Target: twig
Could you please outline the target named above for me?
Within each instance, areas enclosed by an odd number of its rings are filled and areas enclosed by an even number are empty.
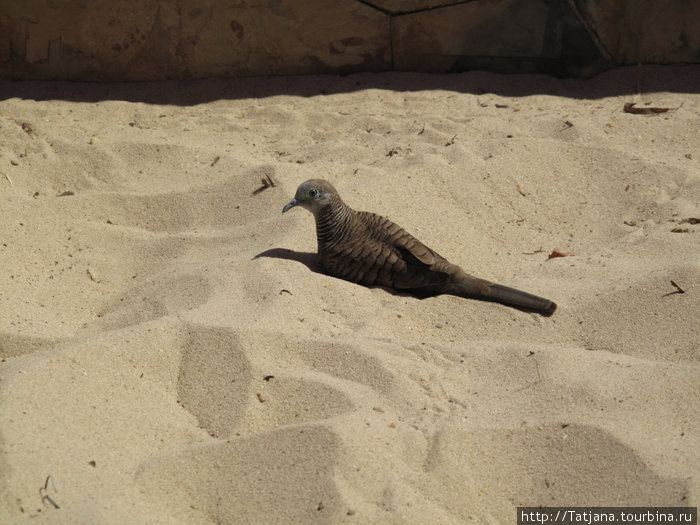
[[[39,488],[39,493],[43,504],[47,501],[56,509],[60,509],[59,505],[47,494],[44,493],[48,490],[49,482],[51,482],[54,492],[58,492],[55,485],[54,480],[52,475],[48,475],[45,482],[44,486]]]
[[[10,182],[11,186],[14,186],[13,182],[9,176],[5,173],[3,173],[3,174],[8,181]]]
[[[687,292],[677,283],[673,280],[671,280],[670,283],[677,289],[678,293],[680,293],[682,294]]]
[[[43,502],[47,501],[56,509],[60,509],[60,506],[48,495],[43,495],[42,499],[42,503],[45,503]]]
[[[558,131],[561,132],[574,126],[574,125],[571,121],[567,120],[564,123],[564,127],[563,127]]]
[[[541,247],[536,250],[531,252],[522,252],[522,254],[527,255],[534,255],[539,253],[543,253],[545,251],[543,247]]]
[[[45,490],[49,489],[47,488],[50,480],[54,491],[57,492],[57,489],[56,489],[54,480],[52,475],[48,475],[46,479],[45,484],[43,488]]]
[[[271,175],[266,174],[261,178],[261,182],[262,186],[253,191],[253,195],[256,195],[265,190],[271,187],[275,187],[276,185],[275,183],[270,176]]]

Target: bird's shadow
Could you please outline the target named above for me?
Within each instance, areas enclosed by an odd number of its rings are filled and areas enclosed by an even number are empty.
[[[310,271],[327,277],[336,278],[324,272],[318,261],[317,254],[310,252],[298,252],[290,249],[282,248],[272,248],[255,255],[252,260],[264,257],[291,260],[296,261],[306,266]],[[393,295],[400,296],[416,297],[420,299],[430,296],[428,295],[424,296],[406,291],[402,291],[383,286],[368,286],[368,288],[379,288]]]
[[[317,254],[310,252],[298,252],[290,249],[282,248],[271,248],[260,253],[254,256],[253,260],[265,257],[268,258],[273,258],[291,260],[299,262],[308,267],[312,272],[322,274],[324,273],[317,259]]]
[[[316,254],[311,252],[298,252],[290,249],[282,248],[271,248],[256,255],[253,260],[263,257],[291,260],[299,262],[303,264],[313,272],[319,274],[335,278],[324,272],[318,261]],[[441,294],[424,290],[398,290],[393,288],[382,286],[369,286],[369,288],[380,288],[388,293],[392,295],[406,297],[413,297],[421,300]],[[528,313],[539,313],[546,316],[551,316],[553,312],[545,314],[525,308],[512,305],[508,305],[486,298],[469,298],[471,299],[497,303],[503,306]]]

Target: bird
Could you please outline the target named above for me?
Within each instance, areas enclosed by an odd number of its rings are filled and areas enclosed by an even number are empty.
[[[553,301],[467,274],[462,268],[450,262],[389,219],[374,213],[354,210],[344,202],[331,183],[322,179],[311,179],[300,184],[293,199],[283,207],[282,214],[295,207],[302,207],[313,214],[316,227],[318,250],[318,261],[325,274],[367,286],[382,286],[424,297],[445,294],[500,303],[521,310],[551,316],[558,307]]]

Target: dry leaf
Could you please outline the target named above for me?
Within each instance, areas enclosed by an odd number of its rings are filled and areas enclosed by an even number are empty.
[[[548,259],[550,259],[559,257],[563,257],[574,256],[574,253],[570,252],[562,252],[556,249],[555,249],[549,254]]]
[[[679,108],[669,108],[653,107],[639,108],[635,107],[635,102],[629,102],[624,104],[623,110],[625,113],[646,115],[664,113]]]

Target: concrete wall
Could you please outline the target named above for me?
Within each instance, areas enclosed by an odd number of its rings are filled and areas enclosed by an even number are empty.
[[[139,80],[399,70],[441,72],[480,69],[507,72],[540,72],[586,77],[610,66],[643,63],[700,63],[700,1],[691,0],[385,0],[0,0],[0,78],[107,80]]]

